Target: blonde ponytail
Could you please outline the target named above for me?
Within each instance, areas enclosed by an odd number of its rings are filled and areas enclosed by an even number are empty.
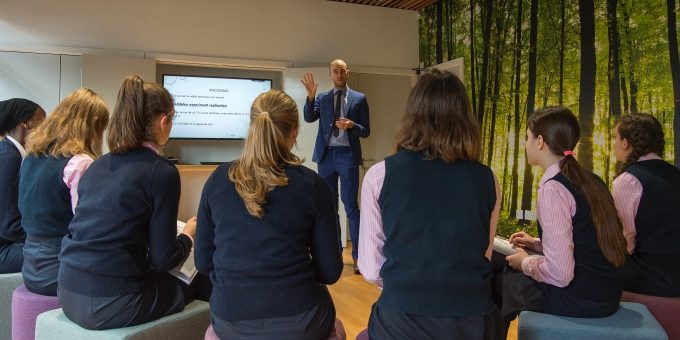
[[[287,186],[288,178],[285,172],[285,166],[293,166],[301,164],[302,160],[293,154],[289,148],[289,139],[299,126],[299,117],[297,106],[290,96],[279,90],[271,90],[256,97],[251,109],[251,123],[241,157],[233,163],[228,172],[230,180],[235,183],[236,190],[243,200],[250,215],[261,219],[265,213],[262,206],[266,203],[266,194],[278,186]]]

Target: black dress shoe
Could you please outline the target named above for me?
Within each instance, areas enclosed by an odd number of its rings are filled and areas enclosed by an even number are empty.
[[[359,275],[362,273],[359,270],[358,266],[357,265],[357,260],[355,259],[353,259],[353,269],[355,274]]]

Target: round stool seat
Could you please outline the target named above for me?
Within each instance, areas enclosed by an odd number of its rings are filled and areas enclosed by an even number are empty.
[[[12,340],[35,340],[35,326],[37,316],[47,311],[60,308],[59,298],[56,296],[45,296],[30,292],[23,284],[13,291],[12,296],[12,305],[11,309],[12,325]]]
[[[329,336],[328,340],[346,340],[346,335],[343,323],[342,324],[341,320],[336,318],[333,331]],[[204,340],[220,340],[216,333],[214,331],[212,324],[207,328],[204,338]]]

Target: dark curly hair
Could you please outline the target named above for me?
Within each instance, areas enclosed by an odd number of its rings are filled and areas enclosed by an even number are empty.
[[[636,162],[640,157],[652,152],[663,157],[664,149],[664,133],[661,125],[655,117],[646,113],[632,113],[620,117],[617,123],[616,128],[621,139],[626,139],[633,149],[622,165],[620,172],[624,172],[626,168]]]

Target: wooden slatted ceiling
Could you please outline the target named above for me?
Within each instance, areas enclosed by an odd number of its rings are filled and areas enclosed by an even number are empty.
[[[438,0],[328,0],[332,1],[349,3],[366,5],[384,7],[411,10],[419,11],[428,6],[436,2]]]

